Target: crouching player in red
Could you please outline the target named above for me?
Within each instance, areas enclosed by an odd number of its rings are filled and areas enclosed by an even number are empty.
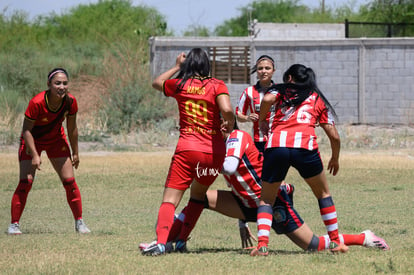
[[[207,190],[206,208],[213,210],[230,217],[239,219],[240,234],[242,241],[242,247],[252,246],[252,239],[256,239],[252,236],[246,222],[256,222],[261,188],[262,156],[254,145],[252,138],[248,133],[240,130],[233,130],[226,140],[226,157],[223,166],[222,172],[231,190]],[[293,185],[283,183],[280,187],[278,193],[273,209],[274,214],[273,217],[272,228],[278,234],[284,234],[302,249],[310,251],[317,251],[324,250],[329,248],[330,240],[328,235],[322,236],[316,236],[309,227],[303,220],[293,206],[293,197],[294,189]],[[346,245],[357,245],[384,250],[389,250],[389,247],[385,241],[369,230],[366,230],[359,234],[339,234],[340,241]],[[168,241],[173,242],[176,238],[179,232],[186,213],[185,207],[175,221],[170,233]],[[143,243],[140,248],[146,247]]]
[[[48,90],[41,92],[31,99],[25,113],[19,151],[19,158],[20,178],[19,183],[13,195],[11,203],[11,223],[8,229],[8,235],[17,235],[21,233],[19,222],[25,206],[28,194],[31,189],[35,176],[36,170],[40,170],[41,160],[41,152],[46,151],[48,157],[53,167],[57,173],[61,181],[66,192],[67,201],[72,211],[75,221],[75,228],[78,233],[89,233],[90,231],[82,219],[82,205],[80,192],[74,177],[73,167],[78,168],[79,163],[78,146],[78,131],[76,121],[76,114],[78,110],[77,101],[72,95],[68,93],[68,74],[66,70],[61,68],[55,68],[48,75]],[[71,148],[70,150],[62,124],[66,117],[67,124],[67,131]]]

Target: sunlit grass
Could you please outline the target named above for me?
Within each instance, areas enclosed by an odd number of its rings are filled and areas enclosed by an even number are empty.
[[[138,243],[151,241],[155,236],[154,227],[170,160],[173,150],[159,152],[137,153],[90,152],[81,154],[81,164],[75,175],[82,194],[85,220],[92,231],[91,235],[81,236],[75,233],[72,215],[67,205],[64,190],[44,155],[43,168],[38,173],[21,221],[23,236],[0,235],[0,269],[2,274],[163,274],[254,274],[258,273],[319,274],[363,274],[387,273],[413,274],[414,239],[412,210],[414,205],[413,193],[414,160],[408,155],[378,154],[363,154],[343,151],[340,172],[336,177],[327,176],[337,209],[341,233],[358,233],[366,229],[370,229],[387,240],[393,250],[387,252],[372,250],[361,247],[351,247],[350,252],[343,255],[332,255],[326,252],[312,254],[304,252],[285,237],[270,233],[270,256],[266,258],[252,258],[241,247],[236,221],[210,211],[203,212],[188,244],[190,254],[173,254],[155,258],[142,256],[138,251]],[[6,231],[10,218],[10,200],[17,184],[18,170],[16,154],[2,153],[0,160],[0,176],[2,183],[0,190],[0,217],[2,228]],[[286,180],[296,185],[295,207],[317,235],[326,233],[319,214],[317,203],[307,186],[293,169]],[[211,188],[227,189],[223,180],[219,178]],[[178,210],[182,208],[188,198],[187,193]],[[255,223],[249,226],[256,233]],[[329,156],[322,151],[324,158]]]

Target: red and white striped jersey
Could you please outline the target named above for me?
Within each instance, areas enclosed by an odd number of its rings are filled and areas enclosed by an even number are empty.
[[[260,114],[260,105],[265,93],[260,93],[257,89],[257,84],[245,89],[240,97],[238,104],[235,110],[236,115],[240,114],[244,115],[248,115],[250,113],[255,113]],[[262,133],[259,129],[259,121],[254,121],[253,124],[253,136],[255,142],[262,142],[267,141],[267,136]]]
[[[240,130],[234,130],[229,136],[226,141],[226,157],[232,156],[233,157],[237,157],[240,161],[239,165],[236,171],[233,175],[224,175],[228,185],[232,190],[235,195],[239,198],[246,207],[255,208],[259,206],[259,201],[261,189],[261,183],[262,165],[263,157],[256,147],[251,137],[247,132]]]
[[[277,91],[272,92],[276,97],[276,106],[271,112],[269,120],[270,131],[268,141],[265,148],[279,147],[300,148],[311,150],[318,149],[317,138],[315,131],[315,127],[320,123],[325,123],[334,124],[334,120],[331,112],[327,108],[323,100],[319,97],[317,93],[313,93],[299,105],[294,107],[280,107],[280,99],[281,95]]]

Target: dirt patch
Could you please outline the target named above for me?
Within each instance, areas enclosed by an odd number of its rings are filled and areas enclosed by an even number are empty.
[[[77,100],[79,109],[78,114],[82,116],[88,117],[94,113],[99,109],[102,104],[103,100],[108,97],[108,91],[101,78],[94,76],[81,76],[72,80],[70,84],[70,92],[74,95]]]

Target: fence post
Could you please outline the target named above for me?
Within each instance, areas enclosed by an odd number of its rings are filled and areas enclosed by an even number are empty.
[[[345,19],[345,38],[349,38],[349,23],[348,19]]]

